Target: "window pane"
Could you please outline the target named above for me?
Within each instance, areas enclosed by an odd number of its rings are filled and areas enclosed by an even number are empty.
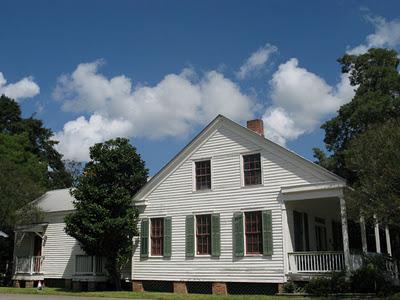
[[[158,256],[164,255],[163,254],[163,218],[154,218],[152,219],[151,220],[151,255]]]
[[[197,250],[197,254],[201,255],[206,254],[211,254],[211,215],[199,215],[197,216],[196,217],[196,232]]]
[[[262,219],[261,212],[257,211],[258,212],[245,212],[245,225],[246,247],[246,253],[253,254],[262,254]]]
[[[243,158],[244,180],[244,184],[246,185],[250,185],[261,184],[261,165],[260,154],[258,153],[259,154],[244,155]]]
[[[211,189],[211,167],[210,160],[206,160],[208,161],[204,161],[196,162],[195,164],[196,172],[195,170],[196,176],[196,190]]]

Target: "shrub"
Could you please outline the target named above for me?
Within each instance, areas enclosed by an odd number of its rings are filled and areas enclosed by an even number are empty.
[[[366,293],[375,293],[387,295],[392,291],[392,285],[386,276],[385,272],[383,272],[377,268],[372,264],[368,264],[357,270],[353,271],[350,278],[352,290],[353,292]]]
[[[318,277],[311,279],[305,286],[305,291],[310,294],[320,296],[327,295],[332,292],[331,285],[331,279],[327,277]]]
[[[290,282],[286,282],[283,287],[283,291],[286,293],[295,293],[297,290],[297,285],[292,281],[288,281]]]
[[[362,261],[363,259],[362,267],[352,272],[350,277],[351,289],[352,292],[365,293],[376,293],[382,295],[387,295],[394,292],[393,287],[391,280],[391,274],[388,273],[386,263],[386,259],[384,255],[376,253],[370,253],[366,254],[362,254]]]
[[[331,278],[331,292],[334,293],[346,293],[351,291],[350,281],[346,280],[346,274],[343,270],[343,272],[336,272],[332,273]]]

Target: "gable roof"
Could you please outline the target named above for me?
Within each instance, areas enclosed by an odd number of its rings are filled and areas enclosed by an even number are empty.
[[[222,115],[219,115],[213,120],[198,134],[159,171],[155,174],[135,196],[134,199],[135,203],[139,204],[144,202],[144,198],[160,184],[163,182],[165,178],[184,162],[187,157],[197,149],[223,124],[233,131],[241,135],[243,135],[259,146],[265,148],[272,148],[283,155],[289,156],[299,163],[304,165],[319,174],[327,176],[329,178],[333,181],[338,181],[346,184],[346,180],[294,152],[272,141],[237,123]]]
[[[35,204],[42,210],[45,212],[52,212],[67,211],[74,210],[73,202],[75,198],[70,194],[70,189],[60,189],[56,190],[52,190],[47,192],[32,202]]]

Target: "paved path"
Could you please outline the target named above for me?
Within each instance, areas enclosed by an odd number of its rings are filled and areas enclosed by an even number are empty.
[[[17,294],[0,294],[0,300],[37,300],[41,299],[52,300],[122,300],[125,298],[117,298],[95,297],[88,297],[72,296],[40,295],[39,295]],[[140,299],[136,299],[134,300],[138,300]]]

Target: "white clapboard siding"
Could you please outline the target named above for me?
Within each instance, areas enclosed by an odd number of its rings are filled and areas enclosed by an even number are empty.
[[[140,244],[137,238],[138,247],[134,253],[132,268],[132,278],[138,280],[210,281],[245,282],[284,282],[284,268],[281,203],[277,200],[282,186],[312,183],[333,180],[299,162],[285,152],[276,150],[276,146],[266,150],[243,136],[222,125],[195,151],[178,167],[165,178],[145,199],[147,204],[141,217],[147,217],[168,216],[172,217],[172,255],[170,259],[151,257],[144,259],[140,259]],[[273,242],[273,256],[246,256],[242,258],[237,258],[233,255],[232,238],[232,218],[235,211],[272,209]],[[221,231],[221,254],[220,258],[197,256],[193,258],[185,258],[185,216],[194,213],[220,213]],[[263,179],[263,185],[255,187],[241,187],[241,172],[240,155],[247,152],[260,152],[262,157]],[[212,191],[204,192],[193,191],[193,160],[212,158]]]
[[[53,278],[55,279],[62,278],[66,279],[71,278],[75,275],[75,259],[76,255],[85,255],[85,252],[80,247],[78,242],[73,238],[65,233],[65,227],[64,218],[67,213],[48,213],[46,216],[47,227],[44,233],[46,237],[46,241],[43,246],[42,251],[42,255],[46,257],[43,262],[43,271],[46,278]],[[131,279],[131,263],[130,263],[122,269],[122,277],[125,279]]]
[[[48,225],[44,234],[46,235],[46,240],[42,249],[45,258],[43,262],[43,271],[46,278],[71,278],[75,272],[75,255],[84,254],[76,240],[65,233],[64,213],[52,213],[47,215]]]

